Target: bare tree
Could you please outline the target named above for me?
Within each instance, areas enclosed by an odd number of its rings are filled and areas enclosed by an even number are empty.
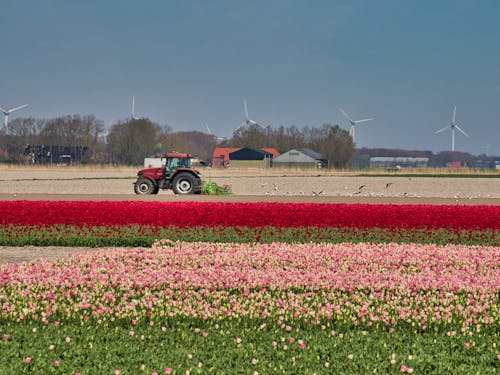
[[[159,125],[152,122],[148,119],[140,118],[142,119],[133,119],[118,123],[113,125],[107,137],[108,143],[108,148],[111,154],[112,162],[117,164],[136,165],[141,165],[144,158],[154,153],[157,146],[162,129]]]
[[[75,156],[78,162],[88,163],[94,159],[99,140],[99,136],[103,133],[104,129],[103,121],[99,120],[93,115],[79,116],[81,115],[72,115],[48,120],[40,133],[40,143],[48,147],[49,146],[65,147],[74,150],[80,150]]]
[[[213,151],[216,146],[216,136],[197,131],[186,131],[184,132],[177,132],[165,134],[162,134],[160,138],[160,143],[163,151],[172,151],[188,153],[198,157],[204,161],[211,161]]]

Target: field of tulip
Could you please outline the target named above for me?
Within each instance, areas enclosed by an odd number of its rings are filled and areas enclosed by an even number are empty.
[[[223,373],[231,374],[348,373],[497,373],[500,367],[500,244],[500,206],[388,206],[382,205],[99,202],[0,202],[0,244],[119,246],[151,245],[147,250],[113,248],[52,261],[45,260],[0,265],[0,373],[166,374]]]

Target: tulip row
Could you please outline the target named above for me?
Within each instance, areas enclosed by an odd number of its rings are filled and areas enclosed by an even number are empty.
[[[47,225],[64,224],[78,226],[140,225],[189,227],[196,226],[235,226],[258,227],[265,226],[288,227],[313,227],[398,228],[441,228],[457,230],[500,230],[500,206],[453,206],[341,204],[271,203],[178,202],[99,202],[91,201],[87,202],[71,201],[62,202],[44,201],[1,201],[0,206],[0,225]]]
[[[228,244],[163,241],[147,249],[110,249],[106,252],[85,254],[56,261],[45,260],[0,266],[0,327],[2,356],[6,359],[0,367],[4,373],[40,372],[89,373],[137,372],[154,373],[233,373],[237,370],[247,373],[334,373],[400,372],[441,373],[494,372],[499,363],[497,345],[499,334],[500,247],[448,245],[444,246],[408,244],[285,244]],[[437,362],[442,350],[449,354]]]
[[[174,226],[162,227],[146,225],[106,226],[77,226],[60,224],[50,226],[40,225],[20,226],[8,225],[0,228],[0,246],[80,246],[95,247],[118,246],[150,246],[158,239],[169,239],[174,241],[199,242],[266,243],[280,242],[293,243],[323,242],[330,243],[340,243],[347,242],[358,243],[362,242],[381,243],[415,243],[444,245],[453,244],[493,246],[500,246],[500,231],[492,230],[471,230],[400,228],[374,228],[296,227],[224,227],[218,226],[178,227]]]
[[[425,330],[429,325],[449,325],[466,330],[476,326],[498,323],[499,313],[497,293],[500,288],[500,247],[489,247],[450,245],[445,247],[413,244],[281,244],[220,244],[161,241],[149,249],[128,249],[86,254],[56,262],[40,261],[29,264],[0,265],[1,313],[4,319],[40,319],[47,322],[57,319],[85,319],[98,318],[143,319],[147,317],[180,316],[208,318],[232,316],[248,316],[252,318],[299,319],[316,324],[332,319],[354,325],[382,325],[413,324]]]

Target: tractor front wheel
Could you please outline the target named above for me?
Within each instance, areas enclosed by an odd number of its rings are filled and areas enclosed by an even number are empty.
[[[180,195],[193,194],[198,193],[198,190],[201,184],[199,178],[190,173],[182,172],[176,175],[174,179],[172,188],[174,193]]]
[[[155,187],[154,182],[150,180],[145,178],[139,178],[134,185],[134,190],[136,194],[144,195],[151,194],[155,194]]]

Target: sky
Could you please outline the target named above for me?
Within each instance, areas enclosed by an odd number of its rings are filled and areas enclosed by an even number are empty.
[[[217,137],[228,137],[245,119],[243,100],[247,101],[250,118],[265,125],[277,126],[317,127],[327,123],[351,127],[338,109],[343,109],[355,119],[371,117],[375,119],[356,128],[356,147],[413,149],[437,152],[451,149],[451,132],[434,133],[450,123],[455,104],[457,124],[471,137],[456,133],[455,150],[476,154],[500,155],[500,0],[209,0],[2,0],[0,19],[0,107],[6,109],[25,104],[30,106],[12,114],[10,119],[17,117],[51,118],[73,114],[93,114],[107,125],[129,118],[134,95],[136,116],[149,118],[160,125],[169,125],[176,131],[195,130],[207,132],[207,125]]]

